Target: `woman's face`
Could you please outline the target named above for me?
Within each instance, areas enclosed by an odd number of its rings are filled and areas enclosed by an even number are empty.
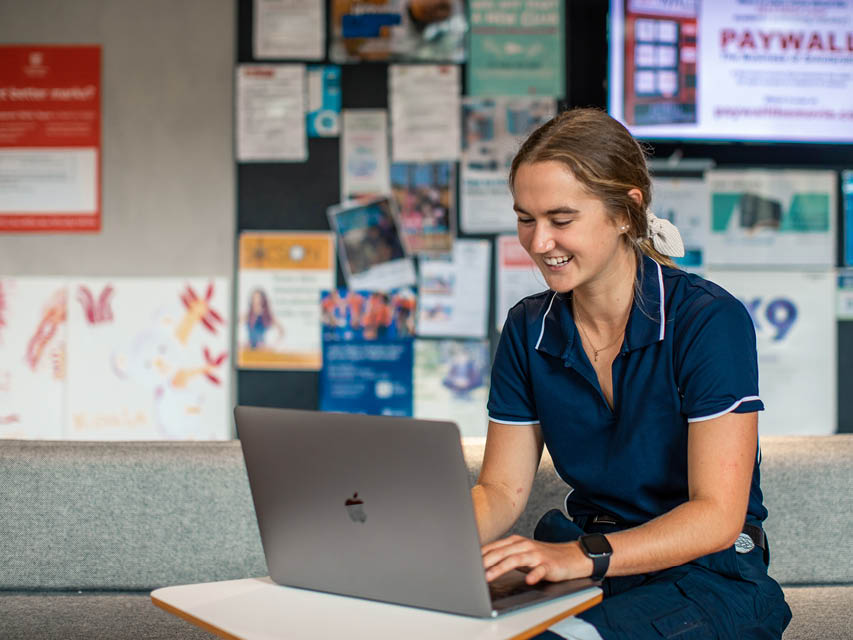
[[[518,236],[520,242],[543,274],[550,289],[561,292],[567,292],[592,283],[615,273],[624,260],[633,258],[633,252],[622,239],[621,221],[616,221],[608,214],[602,201],[587,192],[566,166],[553,160],[520,165],[515,175],[514,188],[515,208],[518,218]]]

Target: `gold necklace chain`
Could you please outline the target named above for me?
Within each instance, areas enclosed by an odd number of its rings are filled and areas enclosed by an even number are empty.
[[[574,323],[580,328],[583,335],[587,342],[594,352],[594,361],[597,362],[599,353],[614,346],[622,337],[627,327],[627,318],[624,326],[615,339],[609,344],[597,349],[592,342],[577,316]],[[578,316],[578,309],[577,305],[572,305],[575,309],[575,315]]]

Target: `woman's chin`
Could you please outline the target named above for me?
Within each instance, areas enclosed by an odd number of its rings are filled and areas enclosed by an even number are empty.
[[[562,293],[566,293],[572,290],[575,286],[575,279],[562,274],[542,273],[546,284],[550,290]]]

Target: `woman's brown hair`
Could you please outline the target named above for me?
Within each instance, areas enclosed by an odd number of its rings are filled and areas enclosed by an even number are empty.
[[[600,109],[588,108],[577,108],[563,112],[535,130],[522,145],[512,161],[509,176],[509,186],[512,191],[518,167],[524,164],[551,161],[564,164],[590,194],[602,200],[608,213],[615,219],[626,217],[629,228],[625,236],[639,259],[644,254],[664,265],[675,266],[671,259],[655,250],[649,237],[646,214],[651,200],[651,179],[647,168],[645,151],[624,126]],[[632,189],[638,189],[642,195],[642,203],[637,202],[627,194]]]

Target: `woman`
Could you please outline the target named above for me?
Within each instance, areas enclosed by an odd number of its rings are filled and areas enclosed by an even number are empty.
[[[779,638],[791,617],[780,588],[766,573],[767,543],[760,525],[768,514],[762,504],[757,461],[757,411],[764,409],[757,390],[757,361],[754,329],[745,307],[715,284],[675,269],[667,256],[684,254],[676,228],[650,214],[651,189],[643,150],[623,126],[599,110],[578,109],[561,114],[535,131],[515,156],[510,172],[520,241],[540,269],[550,290],[524,299],[509,312],[493,365],[489,406],[490,424],[481,474],[472,492],[488,581],[514,568],[528,569],[527,583],[604,575],[604,602],[546,632],[543,637],[597,639],[660,638]],[[571,521],[554,509],[541,518],[532,540],[518,536],[500,539],[524,510],[544,443],[559,474],[572,488],[564,504]]]

